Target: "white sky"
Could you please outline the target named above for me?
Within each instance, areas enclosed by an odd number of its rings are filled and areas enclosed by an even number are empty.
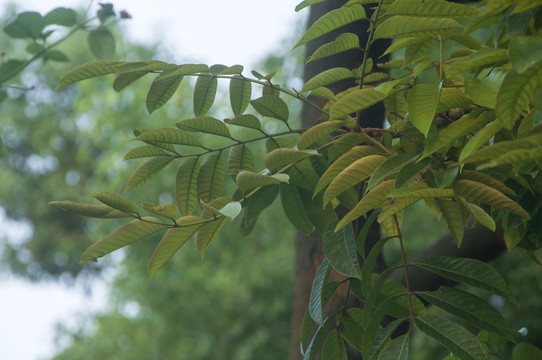
[[[236,0],[102,0],[102,2],[112,2],[117,10],[125,9],[134,17],[123,25],[129,33],[129,39],[133,41],[151,43],[160,37],[162,45],[173,54],[176,62],[222,63],[227,65],[240,64],[250,67],[261,57],[278,48],[296,24],[305,22],[307,10],[295,14],[294,8],[302,0],[276,0],[272,1]],[[8,360],[34,360],[47,358],[54,353],[54,325],[59,321],[68,321],[79,311],[91,304],[94,311],[106,303],[107,291],[103,283],[96,283],[93,298],[85,297],[81,288],[67,288],[59,284],[32,284],[7,276],[0,276],[0,340],[1,358]],[[15,0],[22,10],[45,13],[58,6],[73,7],[88,5],[88,1],[60,0]],[[0,0],[0,16],[6,4],[12,1]]]

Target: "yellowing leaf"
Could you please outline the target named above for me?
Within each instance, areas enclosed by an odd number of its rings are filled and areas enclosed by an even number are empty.
[[[325,86],[332,84],[338,81],[355,77],[350,69],[342,67],[334,68],[328,69],[316,75],[312,78],[306,82],[301,91],[304,92],[313,90]]]
[[[300,136],[297,143],[299,149],[306,149],[321,139],[325,137],[344,126],[346,122],[342,121],[334,120],[336,121],[329,121],[321,123],[311,127]]]
[[[267,168],[273,172],[281,169],[289,165],[297,163],[312,156],[318,155],[318,152],[314,150],[300,150],[284,148],[277,148],[266,155],[264,161]]]
[[[248,171],[240,171],[236,178],[236,182],[238,186],[241,191],[246,192],[254,189],[258,187],[284,182],[288,182],[288,178],[279,178],[260,174]],[[285,174],[280,174],[287,177],[289,177]]]
[[[378,103],[386,98],[387,95],[371,88],[365,88],[363,89],[357,89],[350,92],[345,96],[340,98],[338,97],[336,102],[330,107],[330,117],[332,120],[341,118],[343,116],[360,111]]]
[[[359,39],[357,35],[352,33],[342,33],[333,41],[320,46],[319,48],[315,50],[311,56],[306,60],[306,63],[340,53],[346,51],[360,48],[359,43]]]
[[[439,18],[419,17],[398,15],[387,19],[380,24],[376,29],[374,35],[374,39],[383,38],[399,38],[421,36],[432,36],[449,33],[456,29],[463,27],[454,20],[446,18]]]

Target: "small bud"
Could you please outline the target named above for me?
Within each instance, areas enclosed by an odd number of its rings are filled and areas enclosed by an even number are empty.
[[[120,13],[120,18],[123,19],[131,19],[132,17],[132,15],[125,10],[121,10]]]

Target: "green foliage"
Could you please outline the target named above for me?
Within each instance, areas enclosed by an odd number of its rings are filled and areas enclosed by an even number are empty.
[[[167,229],[148,265],[152,277],[193,234],[202,257],[229,219],[242,212],[240,231],[249,235],[260,215],[280,193],[283,209],[297,228],[308,233],[316,229],[322,234],[325,258],[315,276],[301,345],[304,358],[346,358],[346,341],[366,358],[407,359],[411,338],[419,330],[461,359],[487,359],[488,345],[464,327],[481,329],[514,340],[502,315],[487,302],[472,293],[481,290],[515,304],[515,297],[499,273],[487,263],[473,259],[438,256],[407,262],[402,221],[404,212],[419,201],[443,218],[456,245],[461,246],[467,225],[475,221],[493,231],[503,228],[508,247],[532,253],[542,245],[537,230],[540,206],[534,206],[526,194],[541,195],[540,87],[542,83],[541,54],[529,48],[540,44],[538,14],[519,1],[487,1],[484,13],[477,8],[440,0],[378,1],[369,20],[362,5],[370,1],[351,1],[319,18],[301,37],[295,48],[357,20],[370,21],[369,34],[360,68],[327,68],[305,83],[300,92],[287,90],[270,82],[274,74],[264,76],[253,70],[253,78],[244,76],[242,66],[189,64],[175,65],[152,61],[132,62],[100,61],[77,67],[60,79],[59,87],[98,76],[116,74],[114,88],[120,91],[148,72],[158,72],[147,93],[147,109],[149,114],[165,105],[179,88],[184,77],[197,77],[193,93],[193,109],[196,117],[176,123],[178,129],[137,130],[135,139],[148,144],[129,153],[126,158],[152,157],[128,179],[127,191],[146,182],[170,162],[181,159],[175,185],[176,205],[182,217],[170,223],[140,215],[137,206],[107,192],[94,196],[111,208],[137,218],[93,245],[83,255],[83,261],[90,261],[160,230]],[[443,287],[431,292],[418,292],[410,287],[408,269],[413,265],[466,286],[464,290]],[[328,313],[323,307],[339,285],[328,280],[331,270],[343,275],[349,292],[365,305],[359,313],[349,312],[345,305]],[[322,114],[321,121],[308,129],[293,129],[288,104],[280,96],[298,100]],[[308,62],[359,47],[359,38],[343,33],[314,51]],[[373,61],[367,55],[376,38],[400,39],[385,51],[397,58],[379,67],[394,70],[388,74],[373,71]],[[219,81],[229,82],[229,97],[234,118],[221,120],[205,115],[212,109]],[[365,110],[380,103],[385,107],[391,127],[385,129],[362,128],[361,118]],[[365,255],[368,228],[360,229],[360,218],[372,213],[387,234]],[[400,248],[401,260],[374,274],[376,261],[388,242]],[[90,208],[66,202],[56,202],[65,209],[91,216],[109,214],[105,208]],[[336,95],[324,88],[346,78],[355,80],[356,85]],[[284,131],[264,132],[258,116],[276,119]],[[255,129],[261,134],[240,139],[232,136],[233,125]],[[268,155],[256,158],[247,145],[265,141]],[[456,318],[429,315],[421,298]],[[184,131],[196,131],[225,142],[209,145]],[[322,108],[302,94],[309,91],[329,101]],[[402,323],[409,324],[406,333],[392,339],[392,332]],[[404,275],[404,287],[390,276],[396,268]],[[252,99],[253,86],[261,87],[263,96]],[[383,317],[389,316],[395,321],[382,329]],[[303,1],[297,10],[320,2]],[[530,351],[520,344],[513,354]],[[229,150],[227,167],[220,155]],[[489,40],[480,39],[479,29],[488,34]],[[439,49],[437,56],[430,49],[434,43]],[[496,17],[506,19],[495,27]],[[226,168],[233,181],[226,178]]]

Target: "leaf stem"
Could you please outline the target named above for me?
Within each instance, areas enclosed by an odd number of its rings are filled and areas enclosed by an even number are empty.
[[[410,287],[410,284],[408,270],[409,265],[407,261],[403,241],[403,236],[401,232],[396,213],[393,217],[395,225],[397,232],[397,238],[400,245],[403,264],[401,267],[403,267],[405,276],[406,293],[408,301],[409,313],[409,327],[407,335],[411,333],[412,328],[412,324],[414,317],[412,307],[412,302],[411,298],[412,294]]]

